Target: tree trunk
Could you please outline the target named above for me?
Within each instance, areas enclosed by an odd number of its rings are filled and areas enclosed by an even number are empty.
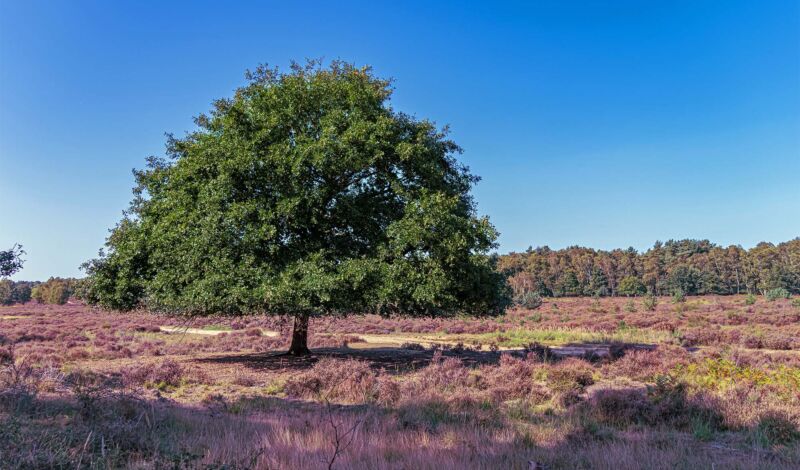
[[[308,332],[309,315],[307,314],[301,314],[295,317],[291,344],[288,353],[297,356],[311,353],[307,345]]]

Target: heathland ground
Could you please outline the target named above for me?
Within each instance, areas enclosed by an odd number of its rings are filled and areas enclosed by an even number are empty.
[[[313,355],[298,358],[281,354],[288,344],[292,324],[272,317],[208,318],[189,321],[143,313],[117,314],[74,303],[61,306],[31,303],[0,308],[1,373],[0,378],[0,460],[11,467],[150,468],[614,468],[799,468],[800,459],[800,306],[797,302],[740,296],[701,296],[674,303],[667,297],[647,306],[644,298],[549,298],[536,310],[515,309],[498,318],[411,319],[364,316],[313,319],[309,341]]]

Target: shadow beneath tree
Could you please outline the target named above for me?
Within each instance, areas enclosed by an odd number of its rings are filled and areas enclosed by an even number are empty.
[[[436,351],[431,349],[421,350],[415,350],[385,347],[364,349],[345,348],[313,348],[310,354],[303,356],[294,356],[279,352],[236,354],[195,359],[195,362],[211,364],[236,364],[255,370],[302,370],[310,368],[322,358],[349,359],[365,360],[372,368],[385,370],[391,373],[398,373],[416,370],[427,366],[432,361]],[[470,366],[486,364],[498,364],[501,353],[468,350],[459,352],[443,350],[441,353],[443,357],[455,357],[461,359],[464,364]]]

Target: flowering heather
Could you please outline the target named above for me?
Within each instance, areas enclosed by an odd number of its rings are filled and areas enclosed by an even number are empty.
[[[273,318],[206,319],[190,322],[143,313],[120,315],[76,305],[52,306],[31,304],[0,308],[0,455],[15,468],[47,467],[224,468],[327,468],[337,434],[351,430],[352,444],[337,457],[334,468],[530,468],[532,462],[549,469],[610,468],[797,468],[800,464],[800,350],[766,347],[777,339],[795,334],[798,323],[789,321],[798,309],[780,300],[746,305],[745,298],[689,297],[680,313],[671,302],[659,302],[655,311],[626,312],[624,299],[571,299],[547,300],[537,311],[513,311],[498,319],[381,319],[374,316],[315,320],[311,342],[315,355],[297,358],[280,354],[287,347],[288,326]],[[661,339],[648,345],[609,344],[612,354],[566,357],[557,353],[580,338],[598,341],[613,338]]]

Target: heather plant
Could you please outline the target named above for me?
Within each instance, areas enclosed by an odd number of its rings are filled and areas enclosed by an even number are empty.
[[[570,358],[547,368],[543,372],[546,384],[558,397],[560,403],[565,406],[572,404],[579,401],[579,395],[590,385],[594,384],[593,369],[590,364],[583,360]]]
[[[599,298],[604,314],[589,311],[595,299],[562,299],[563,315],[544,313],[534,332],[518,325],[530,312],[511,310],[500,323],[492,319],[399,319],[374,316],[321,319],[318,338],[329,342],[360,333],[396,335],[398,341],[414,341],[405,331],[420,331],[419,341],[473,344],[474,340],[546,341],[551,346],[533,345],[526,351],[439,353],[394,350],[390,348],[318,350],[316,358],[296,358],[271,353],[285,346],[290,326],[268,317],[249,317],[236,331],[217,334],[233,321],[218,317],[187,325],[175,319],[138,312],[123,316],[79,305],[28,304],[22,307],[0,307],[0,342],[7,353],[0,352],[0,363],[30,364],[28,379],[23,380],[33,395],[6,400],[0,408],[0,451],[11,468],[315,468],[329,463],[334,435],[329,418],[345,432],[359,423],[351,445],[334,460],[336,468],[373,468],[382,464],[424,469],[433,463],[442,468],[528,468],[528,460],[552,468],[585,468],[613,463],[614,468],[796,468],[798,463],[797,400],[800,360],[794,352],[737,349],[743,343],[797,348],[797,313],[788,302],[759,302],[743,324],[730,319],[730,309],[717,297],[693,298],[698,307],[685,317],[625,311],[626,298]],[[623,321],[626,338],[634,331],[648,332],[652,346],[619,344],[619,352],[592,363],[579,359],[561,359],[561,353],[589,340],[607,343]],[[160,331],[159,325],[181,326],[214,334]],[[693,350],[669,344],[674,336],[705,347]],[[160,388],[158,394],[139,385],[156,388],[156,376],[178,385]],[[50,379],[51,361],[69,375]],[[463,332],[443,339],[436,333],[445,329]],[[172,361],[184,369],[176,375],[173,366],[164,361]],[[268,331],[279,331],[284,337],[272,338]],[[742,306],[744,295],[729,303]],[[247,334],[258,327],[262,336]]]
[[[499,403],[514,399],[525,399],[540,402],[550,397],[550,391],[533,382],[533,373],[536,368],[536,364],[533,358],[519,358],[507,353],[502,353],[497,366],[485,366],[480,369],[479,382],[480,388],[484,390],[492,402]]]
[[[761,416],[755,429],[755,434],[758,441],[765,447],[769,447],[777,445],[789,445],[800,440],[800,427],[793,422],[792,418],[783,413],[775,411],[769,411]]]
[[[167,359],[156,365],[144,365],[132,367],[124,371],[123,380],[130,385],[142,385],[149,388],[154,388],[160,390],[167,390],[181,386],[184,379],[184,368],[177,362],[171,359]]]
[[[341,360],[326,358],[316,363],[312,368],[287,380],[283,388],[284,392],[290,396],[328,400],[337,400],[356,403],[362,403],[379,399],[381,388],[376,374],[366,362],[355,360]]]
[[[452,391],[469,383],[470,371],[463,363],[460,359],[451,357],[444,357],[441,351],[436,351],[429,365],[419,373],[419,384],[422,390]]]
[[[648,415],[652,413],[652,404],[648,401],[646,390],[641,387],[637,388],[617,387],[604,387],[593,390],[587,401],[583,403],[581,411],[595,422],[623,429],[631,425],[644,423]]]
[[[0,418],[3,411],[15,413],[28,409],[32,406],[39,391],[44,370],[40,368],[36,368],[29,357],[17,358],[13,347],[0,349]]]

